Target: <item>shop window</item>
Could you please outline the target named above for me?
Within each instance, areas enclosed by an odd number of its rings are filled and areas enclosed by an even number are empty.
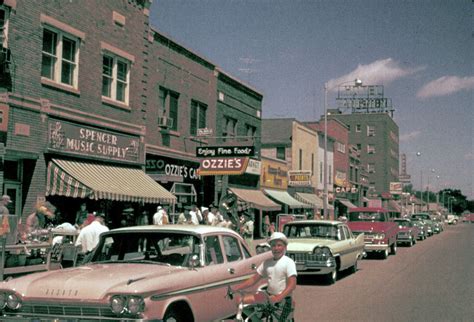
[[[4,160],[4,180],[20,181],[20,165],[19,161]]]
[[[284,160],[286,159],[285,152],[285,147],[277,147],[276,150],[276,158],[280,160]]]

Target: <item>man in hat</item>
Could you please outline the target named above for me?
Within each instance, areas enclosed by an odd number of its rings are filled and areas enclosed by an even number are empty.
[[[6,195],[3,195],[0,202],[0,215],[8,215],[9,213],[9,211],[7,207],[11,202],[11,200],[10,196]]]
[[[105,214],[101,213],[97,213],[95,216],[94,221],[82,229],[81,230],[76,241],[76,246],[81,246],[82,253],[87,254],[91,252],[97,245],[99,241],[100,234],[103,232],[109,231],[109,228],[105,224]]]

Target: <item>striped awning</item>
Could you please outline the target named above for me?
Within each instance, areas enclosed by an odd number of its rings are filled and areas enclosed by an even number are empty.
[[[294,198],[286,191],[281,191],[269,189],[263,189],[264,193],[275,200],[286,205],[291,208],[312,208],[312,206],[308,204],[299,201]]]
[[[246,202],[249,208],[254,208],[259,209],[265,211],[276,211],[281,210],[281,206],[277,204],[264,195],[260,190],[253,190],[237,188],[229,188],[229,190],[237,196],[240,201]]]
[[[143,171],[139,169],[99,164],[94,163],[54,159],[48,163],[47,177],[46,196],[55,196],[53,195],[80,198],[87,198],[97,200],[102,199],[133,202],[172,204],[176,202],[176,197],[155,181]]]
[[[357,206],[353,204],[353,203],[346,199],[336,199],[346,207],[350,209],[355,208],[357,208]]]
[[[307,193],[296,192],[295,196],[295,200],[296,199],[300,201],[311,205],[316,208],[320,208],[319,209],[323,208],[323,200],[315,194]]]

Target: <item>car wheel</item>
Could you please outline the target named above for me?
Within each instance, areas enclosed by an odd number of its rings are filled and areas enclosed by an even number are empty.
[[[412,243],[413,241],[413,245],[415,245],[417,243],[417,239],[415,238],[413,238]]]
[[[329,284],[330,285],[335,283],[337,279],[337,269],[336,269],[330,273],[326,275],[326,280],[327,284]]]
[[[387,259],[389,255],[389,250],[387,249],[386,248],[382,254],[382,258],[384,259]]]
[[[413,240],[411,239],[410,238],[409,247],[412,247],[413,245]]]
[[[183,312],[181,312],[171,309],[173,310],[167,311],[163,320],[165,322],[184,322],[189,320],[185,317]]]
[[[391,247],[391,255],[396,255],[397,251],[397,247],[396,243],[393,243]]]
[[[354,264],[350,269],[350,272],[353,274],[357,272],[358,266],[358,262],[359,258],[357,258]]]

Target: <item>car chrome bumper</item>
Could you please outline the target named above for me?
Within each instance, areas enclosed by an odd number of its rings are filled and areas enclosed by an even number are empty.
[[[327,274],[333,272],[336,267],[336,263],[334,259],[327,261],[309,261],[301,262],[299,261],[295,262],[297,271],[299,275],[320,275]]]
[[[390,248],[391,247],[387,244],[365,244],[365,251],[368,252],[379,252],[384,251]]]

